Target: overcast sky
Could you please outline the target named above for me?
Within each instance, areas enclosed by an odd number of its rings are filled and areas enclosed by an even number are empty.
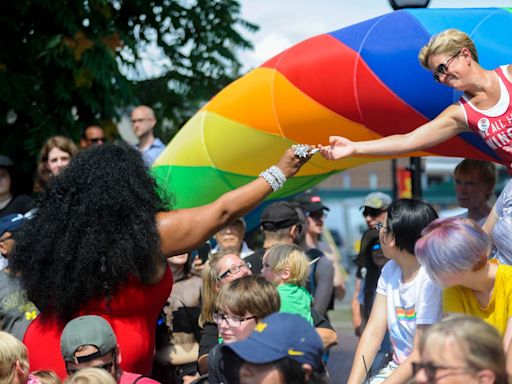
[[[255,50],[240,53],[240,58],[246,69],[254,68],[282,51],[305,39],[320,34],[333,31],[359,22],[388,13],[393,11],[387,0],[241,0],[243,18],[260,26],[259,33],[246,33],[245,36],[254,43]],[[429,8],[447,8],[508,7],[512,6],[512,0],[431,0]]]

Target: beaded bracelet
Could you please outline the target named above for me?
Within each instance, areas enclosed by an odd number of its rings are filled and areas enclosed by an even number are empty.
[[[274,165],[269,168],[268,169],[268,170],[272,176],[273,175],[281,186],[287,181],[287,179],[282,170],[278,167]]]
[[[276,166],[273,166],[268,169],[260,173],[259,176],[266,180],[267,181],[271,187],[273,191],[276,191],[282,188],[286,179],[286,178],[281,170]]]

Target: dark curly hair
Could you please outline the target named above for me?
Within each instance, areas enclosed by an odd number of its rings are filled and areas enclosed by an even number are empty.
[[[38,210],[36,216],[19,232],[16,249],[10,261],[10,266],[14,273],[19,273],[29,298],[39,309],[42,315],[56,315],[58,321],[67,322],[89,299],[104,297],[108,300],[116,292],[117,288],[131,276],[136,276],[145,284],[156,272],[158,263],[166,263],[160,251],[160,241],[155,215],[165,209],[165,200],[157,195],[155,182],[144,164],[141,154],[135,149],[126,145],[106,145],[92,147],[78,154],[62,172],[48,183],[36,206]]]

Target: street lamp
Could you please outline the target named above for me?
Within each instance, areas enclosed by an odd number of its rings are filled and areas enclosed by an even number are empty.
[[[391,6],[394,10],[397,10],[405,8],[424,8],[428,7],[430,0],[388,0]]]

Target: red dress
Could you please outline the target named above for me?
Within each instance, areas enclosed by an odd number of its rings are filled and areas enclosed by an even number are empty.
[[[111,325],[116,335],[120,350],[121,367],[124,371],[150,375],[154,354],[156,321],[161,309],[169,296],[172,288],[172,274],[168,266],[164,276],[159,283],[151,285],[142,284],[137,278],[133,277],[125,284],[121,285],[107,307],[105,299],[98,299],[92,300],[82,307],[78,316],[85,315],[99,315],[106,319]],[[66,375],[65,364],[61,356],[60,347],[60,337],[63,327],[58,325],[54,318],[48,318],[46,322],[41,322],[41,315],[30,324],[23,341],[28,348],[31,371],[43,369],[53,370],[63,379]]]

